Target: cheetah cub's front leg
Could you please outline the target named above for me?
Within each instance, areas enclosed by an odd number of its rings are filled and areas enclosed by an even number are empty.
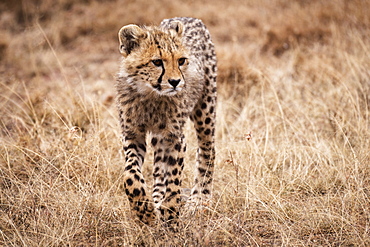
[[[176,220],[178,217],[181,204],[181,176],[184,165],[184,154],[185,148],[184,137],[182,134],[178,137],[172,134],[168,137],[163,139],[163,136],[153,136],[151,142],[154,149],[154,156],[153,175],[154,179],[153,192],[153,199],[157,209],[158,209],[163,220],[170,222]]]
[[[150,225],[155,221],[156,217],[155,208],[153,203],[151,199],[141,170],[145,155],[146,152],[145,135],[131,131],[124,131],[123,146],[125,157],[126,162],[124,172],[124,182],[125,192],[128,197],[130,203],[130,207],[134,210],[139,219],[143,222]],[[124,129],[129,129],[127,124]]]

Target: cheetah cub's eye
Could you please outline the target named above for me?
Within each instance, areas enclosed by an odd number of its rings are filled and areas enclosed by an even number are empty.
[[[157,60],[152,60],[152,63],[156,66],[158,67],[163,65],[163,61],[160,59],[155,59]]]
[[[186,58],[180,58],[178,61],[179,66],[181,66],[185,64],[186,60]]]

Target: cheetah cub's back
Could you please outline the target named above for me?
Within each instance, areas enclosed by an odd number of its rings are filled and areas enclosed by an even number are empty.
[[[216,81],[217,70],[215,50],[208,31],[205,26],[200,20],[192,18],[175,18],[163,20],[160,26],[140,27],[136,25],[123,26],[119,32],[120,52],[123,57],[120,71],[117,78],[117,101],[123,137],[123,146],[126,158],[124,177],[124,186],[132,209],[142,222],[151,223],[159,216],[162,220],[173,221],[178,217],[181,204],[181,176],[184,165],[184,153],[186,149],[183,131],[184,125],[188,116],[193,121],[196,131],[199,145],[195,169],[195,182],[190,197],[187,201],[188,205],[195,206],[210,198],[215,156],[214,140],[215,130]],[[146,133],[152,134],[151,144],[154,149],[154,160],[153,171],[154,183],[152,196],[149,195],[148,189],[141,171],[146,151]]]

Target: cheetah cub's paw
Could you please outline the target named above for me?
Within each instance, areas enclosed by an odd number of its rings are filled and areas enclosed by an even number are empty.
[[[210,211],[211,201],[211,200],[210,196],[206,197],[201,197],[198,195],[191,195],[191,189],[187,188],[183,188],[181,197],[184,205],[183,210],[183,215],[187,216],[191,216],[200,214],[202,215]]]

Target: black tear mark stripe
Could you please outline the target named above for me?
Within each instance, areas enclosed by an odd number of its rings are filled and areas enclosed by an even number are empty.
[[[162,62],[161,68],[162,66],[162,72],[158,79],[157,83],[158,83],[157,87],[159,87],[156,89],[161,90],[161,86],[160,85],[162,81],[163,76],[165,72],[164,64]]]
[[[184,82],[186,81],[183,73],[179,65],[178,68],[180,72]]]
[[[157,81],[157,86],[156,84],[155,88],[160,91],[161,89],[161,85],[163,77],[165,72],[164,64],[163,62],[161,66],[162,68],[162,72]],[[159,44],[158,40],[155,39],[155,45],[156,43],[161,59],[162,57],[161,46]]]

